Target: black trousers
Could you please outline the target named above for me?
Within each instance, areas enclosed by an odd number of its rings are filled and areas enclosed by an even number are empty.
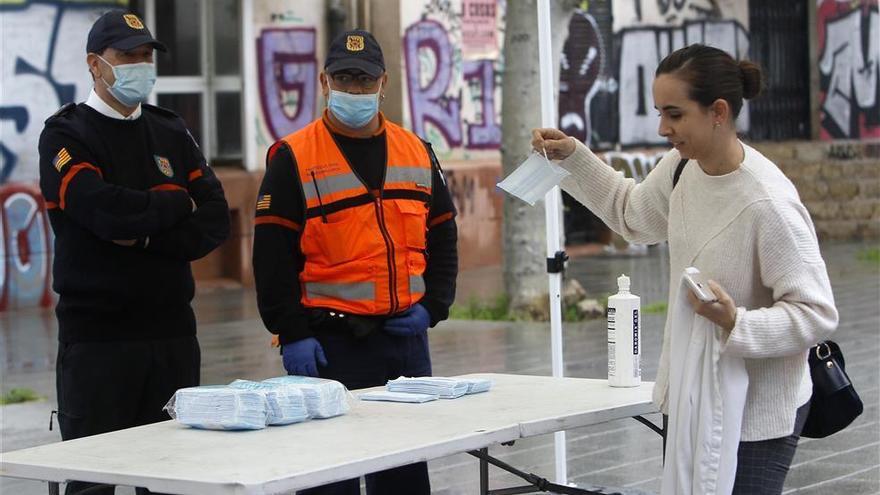
[[[404,376],[431,376],[431,365],[427,333],[406,337],[391,336],[381,330],[381,325],[358,338],[344,322],[331,321],[319,327],[317,337],[323,348],[328,362],[328,367],[319,367],[320,377],[339,381],[351,390],[383,385],[389,380]],[[366,475],[366,486],[368,495],[391,495],[405,493],[409,495],[430,494],[430,486],[427,463],[421,462]],[[359,479],[352,479],[297,492],[306,495],[360,495]]]
[[[794,432],[789,436],[753,442],[740,442],[738,452],[737,468],[735,482],[733,489],[733,495],[777,495],[782,493],[785,480],[795,453],[799,438],[808,414],[810,401],[797,410]]]
[[[62,439],[68,440],[171,419],[162,409],[177,389],[199,385],[200,349],[195,335],[178,338],[136,341],[59,343],[56,365],[56,382],[58,401],[58,418]],[[65,494],[112,495],[115,487],[74,481],[67,484]],[[150,493],[143,489],[138,489],[138,493]]]

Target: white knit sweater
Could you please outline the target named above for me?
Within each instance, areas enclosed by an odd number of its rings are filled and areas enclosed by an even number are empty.
[[[562,188],[600,217],[610,228],[631,242],[653,244],[668,240],[670,256],[669,304],[676,300],[682,270],[693,265],[728,291],[738,307],[736,323],[722,351],[745,358],[749,383],[742,428],[741,441],[757,441],[790,435],[794,429],[796,409],[810,399],[812,387],[807,364],[807,349],[836,330],[838,317],[828,276],[809,214],[801,203],[795,187],[770,160],[743,143],[745,159],[736,171],[718,177],[705,174],[695,159],[688,162],[675,189],[672,184],[674,172],[681,158],[677,150],[670,150],[640,185],[608,166],[580,142],[573,154],[559,164],[573,174],[562,182]],[[669,323],[667,319],[653,399],[665,413],[668,393],[669,349]]]

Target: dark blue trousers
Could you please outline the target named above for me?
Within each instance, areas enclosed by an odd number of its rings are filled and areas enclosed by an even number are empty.
[[[63,440],[69,440],[171,419],[163,409],[177,389],[199,385],[201,354],[196,336],[186,336],[177,338],[135,341],[59,343],[56,365],[56,380],[58,403],[58,420]],[[72,481],[67,484],[65,494],[111,495],[115,492],[113,486]],[[137,488],[138,495],[150,493],[142,488]]]
[[[366,335],[357,338],[345,325],[332,322],[321,326],[317,333],[317,337],[323,348],[328,362],[328,367],[319,367],[320,377],[339,381],[351,390],[383,385],[389,380],[404,376],[431,376],[431,365],[427,333],[406,337],[391,336],[381,330],[381,325]],[[380,495],[405,493],[415,495],[431,493],[426,461],[366,475],[366,486],[368,495]],[[298,492],[309,495],[360,495],[359,479],[352,479]]]

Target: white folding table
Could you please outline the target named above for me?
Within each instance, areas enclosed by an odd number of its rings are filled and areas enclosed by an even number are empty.
[[[487,455],[487,447],[528,437],[657,412],[651,401],[652,382],[633,388],[610,388],[606,380],[499,374],[464,375],[494,380],[491,392],[419,404],[355,401],[350,412],[343,416],[254,431],[211,431],[194,429],[169,421],[0,454],[0,476],[45,480],[57,491],[58,483],[70,480],[143,487],[155,492],[181,494],[277,494],[343,480],[394,467],[465,452],[481,457],[481,491],[488,493],[488,462],[508,469]],[[643,418],[638,419],[659,431]]]

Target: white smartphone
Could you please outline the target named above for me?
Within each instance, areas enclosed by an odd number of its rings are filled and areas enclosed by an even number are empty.
[[[690,288],[697,298],[704,302],[716,302],[717,298],[709,286],[707,278],[695,267],[687,267],[684,272],[684,278]]]

